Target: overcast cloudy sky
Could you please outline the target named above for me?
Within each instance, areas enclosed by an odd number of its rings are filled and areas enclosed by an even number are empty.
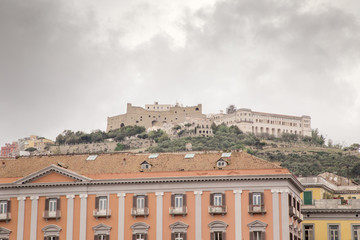
[[[64,129],[90,131],[94,129],[105,130],[107,117],[125,113],[127,102],[140,106],[156,101],[164,103],[192,105],[203,103],[203,113],[215,113],[231,104],[259,111],[293,115],[311,115],[312,127],[336,142],[348,144],[360,141],[360,14],[360,0],[180,0],[84,0],[62,1],[26,0],[0,0],[0,145],[33,134],[53,139]]]

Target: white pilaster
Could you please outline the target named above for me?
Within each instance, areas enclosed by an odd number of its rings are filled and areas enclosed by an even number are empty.
[[[242,238],[242,220],[241,215],[242,217],[241,204],[241,198],[242,190],[234,190],[233,192],[235,195],[235,240],[241,240]]]
[[[73,227],[74,209],[74,201],[75,195],[68,195],[66,196],[67,200],[67,227],[66,236],[66,240],[72,240],[73,238]]]
[[[17,197],[18,203],[18,216],[17,233],[17,240],[23,240],[24,236],[24,223],[25,207],[25,203],[26,197],[21,196],[23,197]]]
[[[289,215],[288,198],[289,190],[285,189],[284,189],[282,190],[281,191],[281,207],[282,231],[282,239],[287,239],[289,236]]]
[[[280,220],[279,201],[279,194],[280,190],[278,189],[273,189],[271,190],[272,194],[272,200],[273,218],[273,239],[280,239]],[[283,224],[282,226],[284,226]]]
[[[157,192],[155,193],[156,197],[156,234],[156,240],[162,240],[162,235],[163,217],[163,197],[164,193],[162,192]]]
[[[201,209],[202,191],[194,191],[195,197],[195,240],[202,240],[202,224],[201,226],[202,220],[202,213]]]
[[[80,194],[80,229],[79,240],[86,240],[86,230],[87,212],[87,194]]]
[[[118,240],[124,240],[125,224],[125,198],[126,194],[124,193],[119,193],[117,194],[118,198],[118,208],[119,206],[118,215]]]
[[[30,197],[31,201],[31,215],[30,232],[30,240],[36,240],[37,238],[37,225],[38,207],[38,201],[39,197],[37,196],[32,196]]]

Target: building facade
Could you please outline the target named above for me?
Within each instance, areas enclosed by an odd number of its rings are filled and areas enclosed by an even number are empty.
[[[315,177],[309,177],[299,178],[299,181],[306,187],[305,191],[301,194],[303,200],[302,213],[304,217],[303,226],[303,240],[360,240],[360,186],[353,183],[348,179],[332,174],[326,173]]]
[[[123,154],[56,156],[21,158],[14,160],[3,160],[3,166],[0,171],[0,239],[33,240],[37,239],[54,240],[90,239],[145,240],[184,240],[188,239],[201,240],[205,239],[218,240],[271,240],[300,239],[301,232],[300,195],[303,187],[289,171],[274,164],[241,152],[227,153]]]
[[[275,114],[270,113],[256,112],[249,109],[242,108],[233,113],[229,114],[219,114],[211,115],[216,125],[219,125],[223,123],[229,126],[234,125],[239,127],[243,132],[252,133],[256,135],[263,134],[268,134],[276,136],[280,136],[284,133],[295,134],[303,136],[311,136],[311,118],[305,115],[298,117],[299,116],[294,116]]]
[[[18,151],[18,143],[16,142],[11,143],[13,144],[7,143],[6,143],[4,147],[1,147],[1,153],[0,157],[10,157]]]
[[[107,118],[107,131],[115,130],[120,128],[123,126],[134,125],[143,126],[146,128],[157,127],[161,127],[165,124],[170,124],[174,125],[185,122],[186,117],[205,118],[205,115],[202,114],[202,105],[198,104],[197,106],[185,107],[181,106],[177,104],[173,106],[165,104],[159,104],[156,102],[150,105],[145,105],[145,108],[134,106],[128,102],[127,106],[127,110],[125,114],[115,116]]]

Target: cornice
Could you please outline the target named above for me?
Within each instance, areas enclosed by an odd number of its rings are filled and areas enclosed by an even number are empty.
[[[280,174],[278,175],[243,175],[221,176],[202,176],[180,177],[153,178],[145,178],[123,179],[92,180],[81,182],[60,182],[56,183],[52,182],[48,183],[28,183],[20,184],[16,183],[6,184],[0,184],[0,189],[25,188],[55,187],[72,186],[82,186],[105,185],[112,185],[135,184],[148,184],[171,183],[178,183],[201,182],[217,182],[240,181],[256,181],[283,180],[290,181],[299,191],[303,191],[304,189],[303,185],[291,174]]]

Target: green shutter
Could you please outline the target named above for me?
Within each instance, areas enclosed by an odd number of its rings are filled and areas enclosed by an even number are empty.
[[[312,192],[310,191],[305,191],[304,194],[304,205],[312,205]]]

